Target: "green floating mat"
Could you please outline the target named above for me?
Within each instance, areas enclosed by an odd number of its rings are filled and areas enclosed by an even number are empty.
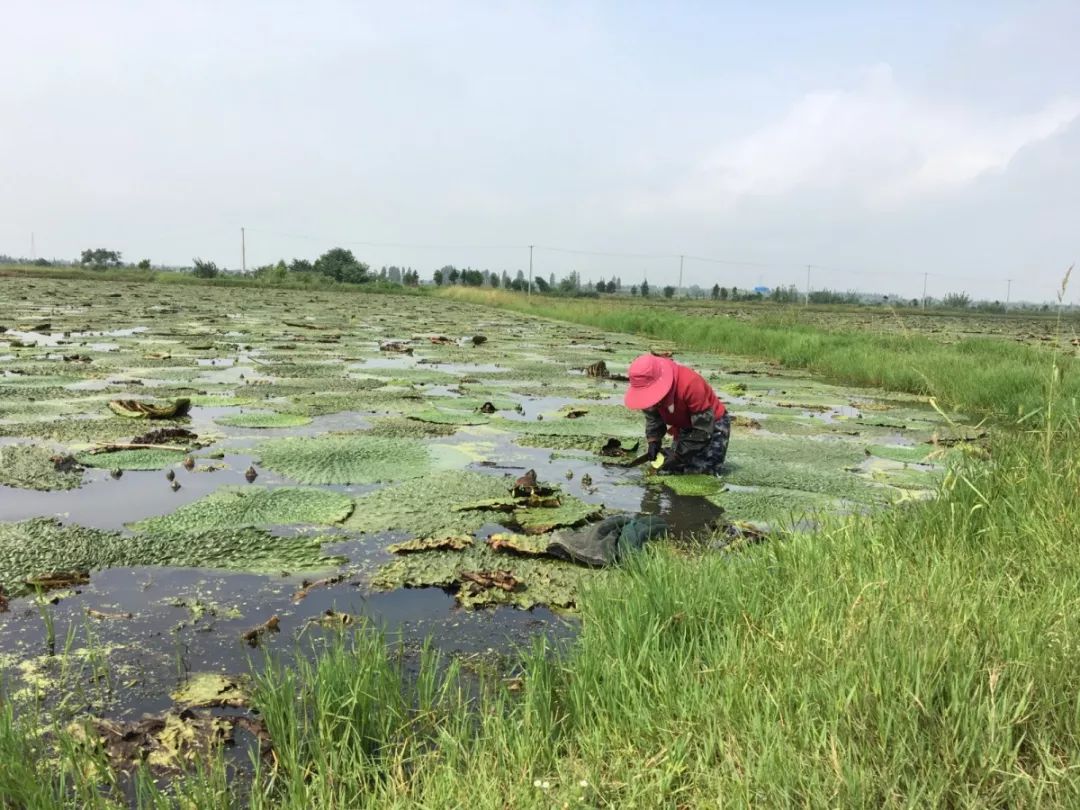
[[[285,428],[304,426],[312,422],[311,417],[302,414],[271,412],[247,413],[217,418],[213,421],[226,426],[262,429]]]
[[[191,534],[158,533],[129,536],[61,523],[50,518],[37,518],[16,523],[0,523],[0,584],[8,595],[23,593],[30,589],[23,583],[27,577],[58,572],[145,565],[211,568],[267,573],[326,569],[344,562],[343,558],[326,556],[320,551],[324,538],[280,537],[258,529],[209,529]]]
[[[344,521],[353,510],[353,501],[349,496],[328,490],[290,487],[272,489],[251,486],[222,488],[167,515],[151,518],[130,525],[131,530],[143,532],[197,532],[212,528],[267,527],[289,525],[331,525]]]
[[[396,439],[360,433],[334,434],[309,438],[298,437],[268,441],[260,445],[256,451],[265,466],[304,484],[364,484],[407,479],[422,476],[431,471],[434,465],[433,453],[422,442],[409,439]]]
[[[80,486],[83,476],[81,468],[69,457],[58,455],[46,448],[28,444],[0,446],[0,485],[35,490],[68,490]]]
[[[163,469],[180,462],[187,456],[187,451],[162,448],[120,450],[98,453],[79,453],[76,459],[82,464],[89,467],[138,471]]]

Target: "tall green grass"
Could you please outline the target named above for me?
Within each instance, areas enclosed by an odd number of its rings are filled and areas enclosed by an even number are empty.
[[[685,349],[763,358],[790,368],[806,369],[835,381],[935,397],[945,404],[977,414],[1009,417],[1038,414],[1047,401],[1048,350],[1012,341],[969,337],[951,345],[905,329],[899,319],[888,331],[823,330],[820,325],[803,322],[796,307],[748,322],[731,318],[680,312],[677,308],[526,296],[496,291],[483,291],[454,287],[442,293],[457,299],[593,326],[610,331],[629,332],[671,342]],[[1080,366],[1073,357],[1061,355],[1057,360],[1065,372],[1061,393],[1068,397],[1080,397]]]

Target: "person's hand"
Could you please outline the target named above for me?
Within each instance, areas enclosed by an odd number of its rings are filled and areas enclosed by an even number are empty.
[[[651,463],[656,460],[660,451],[660,440],[650,440],[648,443],[647,454],[648,459]]]

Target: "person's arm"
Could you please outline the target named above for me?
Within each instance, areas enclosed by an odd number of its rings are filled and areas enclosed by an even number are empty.
[[[688,429],[680,430],[678,439],[675,444],[674,453],[684,461],[692,458],[707,447],[712,438],[716,418],[713,408],[690,415],[691,427]]]
[[[645,432],[650,460],[655,460],[659,451],[664,436],[667,430],[667,426],[664,422],[658,409],[653,408],[644,410],[645,418]]]

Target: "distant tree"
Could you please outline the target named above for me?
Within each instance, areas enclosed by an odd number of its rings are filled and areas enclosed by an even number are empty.
[[[609,292],[606,281],[602,279],[596,282],[595,287],[596,292],[601,293],[605,293]]]
[[[525,289],[527,285],[525,277],[523,271],[519,269],[516,274],[515,281],[519,283],[519,286],[515,286],[514,289],[521,290]]]
[[[630,289],[630,293],[632,297],[636,297],[638,294],[638,288],[636,285],[632,285]]]
[[[311,261],[297,258],[292,260],[288,267],[288,271],[295,273],[306,273],[313,272],[314,267]]]
[[[731,300],[735,301],[739,300],[739,295],[738,288],[733,286],[731,290],[730,296]]]
[[[724,301],[728,300],[729,294],[729,290],[725,287],[720,287],[719,292],[719,299]]]
[[[527,284],[523,277],[518,277],[513,279],[510,286],[511,289],[518,292],[525,291]],[[519,271],[519,276],[523,275]]]
[[[649,285],[646,279],[640,287],[640,293],[642,297],[649,297],[650,291]]]
[[[457,284],[460,276],[460,273],[456,267],[450,266],[447,275],[448,282],[452,285]]]
[[[137,263],[137,268],[141,270],[147,270],[151,269],[151,263],[149,259],[142,259]]]
[[[667,285],[663,289],[663,294],[665,298],[672,299],[676,291],[674,286]]]
[[[489,282],[492,288],[499,289],[501,280],[499,274],[495,273],[491,273],[489,277]]]
[[[501,286],[505,289],[511,289],[511,279],[508,273],[504,270],[501,274]]]
[[[577,283],[573,273],[572,273],[559,280],[558,287],[559,292],[566,293],[573,293],[577,287]]]
[[[103,269],[107,267],[116,267],[121,265],[121,252],[104,249],[87,249],[82,251],[80,259],[80,264],[95,269]]]
[[[42,257],[34,260],[33,263],[34,266],[43,267],[47,267],[52,266],[52,262]]]
[[[950,293],[944,296],[941,303],[943,307],[952,308],[965,309],[969,307],[971,303],[971,297],[965,292],[959,293]]]
[[[442,270],[438,269],[433,272],[433,280],[436,285],[442,287],[444,280]]]
[[[217,277],[220,271],[217,265],[211,261],[205,261],[200,258],[194,258],[192,274],[196,277],[205,279]]]
[[[351,250],[338,247],[330,250],[320,256],[313,264],[314,271],[340,282],[353,283],[362,283],[367,281],[369,266],[357,260]]]
[[[547,281],[541,276],[536,276],[534,280],[534,284],[538,292],[545,294],[550,292],[551,288]]]
[[[548,282],[549,288],[554,289],[556,286],[556,280],[555,275],[552,271],[549,276]]]
[[[918,307],[919,305],[919,300],[914,298],[912,300],[911,298],[910,306],[914,307]]]
[[[711,291],[711,296],[712,300],[718,300],[720,297],[720,288],[719,284],[714,284],[714,285]]]
[[[390,266],[388,269],[388,274],[387,278],[390,283],[395,284],[399,284],[403,283],[403,270],[397,266]]]

